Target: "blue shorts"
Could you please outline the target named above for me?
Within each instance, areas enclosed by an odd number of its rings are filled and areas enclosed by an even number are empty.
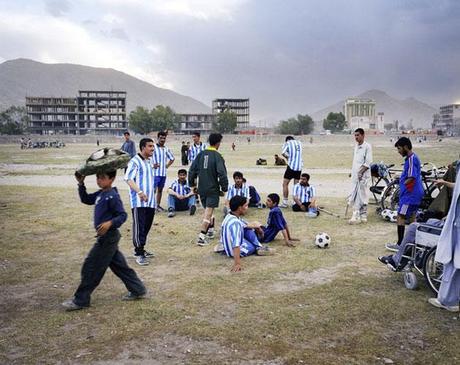
[[[409,204],[401,204],[399,207],[398,211],[398,215],[400,215],[406,217],[410,217],[415,214],[416,214],[419,207],[419,205]]]
[[[154,179],[154,185],[156,189],[156,187],[163,188],[165,186],[166,180],[166,176],[155,176]]]

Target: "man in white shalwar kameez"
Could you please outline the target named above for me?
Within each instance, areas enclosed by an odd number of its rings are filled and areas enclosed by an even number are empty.
[[[445,224],[441,233],[437,247],[435,260],[443,264],[443,275],[441,284],[437,298],[430,298],[429,303],[437,307],[454,312],[459,312],[460,292],[460,184],[458,179],[460,178],[460,159],[456,166],[456,181],[450,207]],[[441,180],[437,183],[450,187],[454,184]]]
[[[367,223],[368,185],[371,177],[370,172],[370,166],[372,162],[372,148],[370,144],[364,141],[365,134],[363,128],[357,128],[354,133],[355,140],[357,143],[354,149],[354,154],[351,173],[352,189],[349,199],[348,204],[353,207],[353,213],[349,223],[352,224]]]

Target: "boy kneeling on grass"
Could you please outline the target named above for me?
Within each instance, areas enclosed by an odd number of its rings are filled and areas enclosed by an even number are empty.
[[[89,307],[91,294],[100,283],[108,267],[122,280],[129,292],[121,299],[126,300],[142,299],[146,293],[146,288],[133,270],[128,266],[125,258],[118,248],[118,243],[121,236],[118,229],[128,218],[117,190],[112,184],[116,176],[116,170],[97,174],[97,185],[101,188],[97,192],[88,194],[84,183],[85,176],[77,173],[75,175],[78,182],[78,189],[81,202],[88,205],[95,205],[94,216],[94,224],[97,240],[85,260],[81,270],[81,282],[75,293],[74,298],[61,303],[68,312]]]
[[[222,224],[220,236],[224,251],[227,256],[234,258],[234,264],[231,269],[232,272],[237,272],[242,270],[240,258],[254,254],[261,255],[271,255],[275,251],[265,246],[261,245],[254,230],[261,230],[259,222],[249,224],[242,219],[248,209],[248,202],[246,198],[242,196],[236,195],[230,199],[230,207],[231,211],[225,218]]]
[[[272,193],[267,196],[266,205],[270,210],[267,221],[267,225],[260,227],[263,229],[259,232],[259,240],[264,243],[268,243],[274,240],[278,233],[281,232],[283,236],[285,244],[290,247],[295,247],[294,241],[299,241],[299,239],[293,238],[291,237],[287,222],[285,220],[281,210],[278,206],[280,201],[280,197],[277,193]]]

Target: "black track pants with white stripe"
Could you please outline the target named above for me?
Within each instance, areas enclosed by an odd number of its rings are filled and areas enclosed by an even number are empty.
[[[144,247],[146,243],[148,234],[152,225],[154,219],[155,209],[146,207],[140,207],[136,208],[132,208],[133,224],[133,242],[135,250],[135,255],[145,255]]]

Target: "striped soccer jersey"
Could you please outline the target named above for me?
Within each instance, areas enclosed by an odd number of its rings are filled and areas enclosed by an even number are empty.
[[[316,194],[315,189],[313,186],[303,186],[299,183],[298,183],[294,185],[293,190],[293,196],[298,198],[301,202],[301,203],[305,203],[309,202],[312,198],[314,198]]]
[[[192,144],[189,148],[188,151],[188,159],[190,163],[194,161],[197,155],[206,148],[206,144],[205,144],[201,142],[200,143],[199,145]]]
[[[243,242],[244,232],[244,222],[240,219],[231,213],[227,214],[222,223],[220,237],[220,239],[224,247],[227,256],[233,257],[233,248],[240,247]]]
[[[160,166],[156,168],[154,168],[154,176],[159,176],[166,177],[166,166],[169,160],[170,161],[171,161],[175,159],[170,149],[166,146],[160,147],[158,143],[157,145],[156,143],[152,158],[152,162],[153,164],[157,164],[157,162]]]
[[[188,195],[191,191],[191,189],[189,185],[188,185],[186,181],[182,184],[178,181],[180,180],[176,180],[171,184],[170,189],[171,189],[175,192],[180,195]]]
[[[302,145],[300,141],[296,140],[288,140],[283,146],[282,150],[282,154],[288,156],[288,165],[292,170],[297,171],[301,171],[303,166],[302,153]]]
[[[145,207],[155,208],[156,203],[154,189],[154,179],[151,159],[144,159],[139,153],[129,161],[124,178],[125,181],[131,180],[135,182],[141,191],[142,191],[148,196],[148,202],[141,201],[137,193],[130,188],[130,203],[132,208]]]
[[[242,196],[248,199],[250,198],[249,192],[249,188],[246,184],[242,184],[241,188],[237,188],[234,183],[233,185],[229,185],[228,190],[226,196],[226,200],[230,200],[233,197],[237,195]]]

